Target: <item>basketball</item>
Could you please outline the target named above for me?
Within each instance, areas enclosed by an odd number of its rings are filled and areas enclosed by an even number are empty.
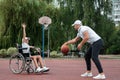
[[[67,45],[62,45],[61,48],[61,52],[65,55],[67,55],[69,51],[69,46]]]

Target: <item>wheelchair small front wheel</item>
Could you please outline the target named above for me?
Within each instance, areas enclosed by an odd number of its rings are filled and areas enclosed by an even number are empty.
[[[19,53],[12,55],[9,61],[9,67],[12,72],[16,74],[20,73],[24,70],[25,64],[25,60],[23,56]]]

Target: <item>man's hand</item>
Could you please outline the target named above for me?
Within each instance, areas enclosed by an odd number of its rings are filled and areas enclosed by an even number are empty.
[[[79,45],[78,43],[77,49],[80,50],[81,50],[82,46],[81,42]]]

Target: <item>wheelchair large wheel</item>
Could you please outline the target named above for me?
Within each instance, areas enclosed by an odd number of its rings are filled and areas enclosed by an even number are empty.
[[[15,54],[12,56],[11,57],[9,63],[9,67],[12,72],[16,74],[20,73],[24,70],[25,64],[25,60],[23,56],[21,55],[23,54],[18,53],[16,54]]]

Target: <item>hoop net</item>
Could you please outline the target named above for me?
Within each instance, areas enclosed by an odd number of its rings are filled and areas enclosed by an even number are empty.
[[[51,18],[48,17],[48,16],[44,16],[39,18],[39,23],[43,25],[45,25],[43,26],[47,28],[49,24],[51,24],[52,23]]]

